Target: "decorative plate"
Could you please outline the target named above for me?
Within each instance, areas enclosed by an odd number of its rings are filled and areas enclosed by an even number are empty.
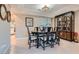
[[[11,22],[11,12],[9,11],[7,11],[7,22]]]
[[[2,20],[6,20],[7,18],[7,10],[5,5],[4,4],[0,4],[0,17]]]

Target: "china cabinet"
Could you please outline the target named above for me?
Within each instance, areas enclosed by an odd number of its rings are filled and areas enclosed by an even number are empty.
[[[55,17],[55,20],[57,20],[57,31],[60,38],[71,41],[74,41],[74,22],[75,24],[74,19],[74,12],[72,11],[68,12],[62,14]]]

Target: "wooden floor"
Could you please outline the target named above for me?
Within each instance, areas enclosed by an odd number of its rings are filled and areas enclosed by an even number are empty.
[[[55,46],[54,48],[46,47],[46,50],[44,52],[43,49],[41,47],[37,49],[36,47],[32,47],[31,49],[28,48],[27,39],[23,39],[17,40],[15,36],[12,36],[11,41],[12,45],[11,43],[11,49],[10,54],[70,54],[79,53],[79,43],[71,42],[64,40],[61,39],[60,42],[60,46],[56,45]]]

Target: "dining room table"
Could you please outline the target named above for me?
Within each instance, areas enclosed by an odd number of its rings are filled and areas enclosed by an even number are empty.
[[[38,49],[40,45],[39,40],[40,42],[40,37],[46,36],[47,38],[47,43],[48,45],[49,37],[52,36],[52,38],[54,33],[56,36],[56,32],[55,31],[49,32],[34,32],[33,30],[32,34],[35,36],[36,36],[37,40],[36,45]]]

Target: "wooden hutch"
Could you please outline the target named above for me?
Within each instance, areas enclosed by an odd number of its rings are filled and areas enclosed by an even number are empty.
[[[71,11],[69,12],[68,12],[61,14],[57,16],[55,16],[55,19],[57,23],[56,22],[56,26],[57,30],[55,31],[57,31],[60,38],[71,41],[74,41],[74,29],[75,23],[74,25],[75,21],[74,13],[75,12]]]

